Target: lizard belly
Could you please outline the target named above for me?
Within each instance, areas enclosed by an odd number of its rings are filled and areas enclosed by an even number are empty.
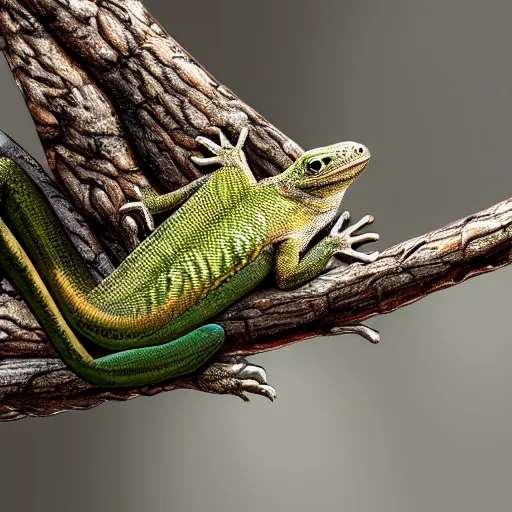
[[[158,278],[143,295],[152,296],[151,305],[158,307],[162,316],[171,321],[179,317],[190,308],[201,302],[212,292],[218,289],[253,262],[261,252],[262,246],[256,244],[248,237],[238,233],[224,239],[210,239],[206,245],[207,251],[202,248],[194,247],[183,253],[171,270],[163,273]],[[225,295],[225,306],[236,300]],[[250,289],[243,285],[242,280],[243,295]]]
[[[148,303],[148,299],[153,294],[158,294],[154,287],[133,296],[130,303],[118,304],[113,310],[101,313],[109,316],[108,326],[99,328],[97,322],[90,319],[76,326],[81,332],[101,345],[114,350],[155,345],[170,341],[179,337],[202,324],[253,289],[268,275],[273,267],[273,252],[271,247],[266,247],[247,264],[238,270],[227,273],[216,281],[212,279],[206,284],[195,286],[189,278],[172,281],[167,278],[171,285],[168,289],[167,301],[138,319],[132,315],[122,317],[123,312]],[[175,277],[185,275],[176,273]]]
[[[165,297],[165,304],[168,319],[172,320],[178,317],[191,307],[203,300],[207,295],[221,286],[256,259],[266,244],[264,236],[257,229],[251,229],[236,211],[231,215],[227,215],[214,226],[207,226],[190,237],[189,242],[174,258],[174,262],[158,276],[158,280],[153,282],[154,286],[150,285],[152,289],[150,293]]]
[[[202,231],[190,238],[187,250],[175,251],[146,272],[140,271],[145,280],[135,287],[119,286],[117,290],[110,285],[95,297],[89,297],[90,307],[82,310],[80,317],[75,319],[74,325],[79,331],[99,344],[112,349],[122,348],[126,342],[133,347],[157,344],[173,339],[202,323],[252,289],[268,274],[272,267],[272,260],[267,249],[261,254],[263,247],[255,243],[254,237],[239,232],[219,237],[215,233]]]
[[[178,336],[182,329],[194,328],[256,286],[272,268],[267,255],[254,266],[263,248],[273,242],[266,229],[267,218],[256,200],[242,200],[230,207],[225,203],[221,208],[213,208],[199,221],[198,216],[188,217],[183,214],[189,203],[166,221],[147,239],[107,278],[94,289],[81,304],[75,301],[75,308],[71,315],[75,327],[94,341],[109,348],[118,348],[129,344],[133,347],[160,343]]]
[[[273,267],[273,248],[269,246],[262,249],[252,261],[238,271],[226,276],[223,281],[203,295],[194,305],[190,307],[174,320],[167,325],[172,331],[174,337],[179,337],[193,328],[203,323],[213,316],[217,314],[255,288],[269,275]]]

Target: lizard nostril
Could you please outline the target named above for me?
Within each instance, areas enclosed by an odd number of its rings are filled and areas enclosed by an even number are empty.
[[[364,151],[365,150],[361,147],[360,146],[358,151],[361,155]]]

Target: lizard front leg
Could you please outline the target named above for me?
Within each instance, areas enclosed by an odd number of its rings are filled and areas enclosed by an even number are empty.
[[[176,209],[205,184],[210,179],[211,174],[202,177],[174,191],[164,194],[158,194],[154,189],[150,188],[143,190],[136,190],[140,197],[140,201],[130,202],[122,206],[119,210],[122,219],[128,215],[135,217],[138,224],[146,235],[151,233],[155,228],[153,217],[154,214],[160,213]]]
[[[151,233],[155,228],[152,215],[176,209],[212,178],[210,173],[177,190],[164,194],[157,194],[155,190],[151,188],[139,191],[140,201],[127,203],[120,208],[121,217],[128,215],[135,216],[139,225],[146,234]],[[231,144],[220,128],[214,126],[213,131],[218,134],[220,141],[220,146],[204,136],[198,136],[195,140],[216,156],[205,158],[192,156],[191,160],[198,166],[204,166],[218,164],[225,167],[233,166],[242,168],[252,184],[256,181],[249,167],[242,148],[248,136],[248,129],[243,127],[235,147]]]
[[[355,250],[353,246],[373,241],[377,241],[380,237],[375,233],[371,233],[356,235],[357,231],[374,220],[371,216],[366,216],[353,226],[343,230],[344,225],[349,221],[349,212],[344,212],[331,230],[330,234],[314,246],[301,257],[302,240],[298,238],[291,238],[286,240],[279,245],[276,252],[275,268],[278,287],[282,289],[297,287],[312,279],[325,270],[332,257],[336,255],[344,255],[353,258],[357,261],[368,263],[374,261],[378,256],[377,252],[366,254]]]
[[[244,127],[241,131],[237,142],[235,146],[232,145],[220,128],[214,126],[213,131],[219,135],[220,145],[215,143],[206,137],[200,136],[196,138],[196,141],[201,144],[215,155],[212,157],[204,158],[193,156],[190,159],[197,165],[202,166],[214,164],[218,164],[224,167],[236,167],[243,170],[250,183],[256,183],[256,180],[247,162],[243,149],[244,145],[249,133],[248,127]]]

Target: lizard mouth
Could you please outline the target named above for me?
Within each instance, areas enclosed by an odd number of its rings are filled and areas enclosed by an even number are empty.
[[[362,173],[370,161],[369,157],[365,156],[364,158],[357,159],[353,161],[347,166],[347,164],[343,164],[334,167],[329,172],[315,178],[315,186],[320,187],[330,185],[341,184],[345,182],[354,180],[358,175]]]

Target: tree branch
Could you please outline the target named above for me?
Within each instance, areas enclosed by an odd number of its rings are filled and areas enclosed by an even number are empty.
[[[0,28],[4,52],[34,119],[58,186],[49,178],[33,159],[24,159],[23,166],[51,202],[72,239],[98,280],[110,273],[116,264],[139,242],[136,226],[122,223],[118,215],[119,206],[134,198],[134,185],[144,188],[150,181],[165,190],[181,186],[200,175],[189,156],[201,154],[193,138],[219,125],[234,139],[244,125],[251,127],[247,149],[249,163],[260,178],[280,172],[303,152],[299,147],[214,79],[165,32],[137,0],[91,2],[87,0],[0,0]],[[283,293],[270,284],[233,305],[216,320],[224,326],[228,336],[220,352],[221,357],[244,356],[279,348],[306,338],[329,334],[335,326],[355,324],[378,314],[390,312],[438,290],[510,263],[512,243],[512,199],[444,228],[386,250],[373,264],[335,268],[300,289]],[[6,280],[0,281],[0,420],[11,420],[30,415],[49,415],[66,410],[90,408],[106,400],[122,400],[172,389],[197,387],[193,376],[137,390],[99,388],[89,385],[65,368],[21,297]],[[12,157],[25,158],[8,139],[0,139],[0,153]]]
[[[399,244],[383,252],[377,261],[367,265],[357,264],[333,269],[305,286],[293,291],[266,289],[253,293],[227,310],[217,319],[227,331],[227,339],[220,352],[219,356],[249,355],[280,348],[295,342],[320,335],[328,335],[332,327],[355,324],[376,315],[389,312],[418,300],[433,292],[458,284],[474,276],[496,270],[512,262],[512,200],[507,200],[479,213],[417,238]],[[178,379],[166,384],[135,390],[104,389],[88,385],[68,371],[61,362],[40,352],[41,357],[19,358],[5,358],[0,364],[0,420],[16,419],[25,415],[46,415],[71,409],[92,407],[106,400],[122,400],[179,388],[197,388],[193,377]],[[5,291],[0,296],[0,311],[8,311],[13,292]],[[37,329],[37,323],[24,311],[28,326]],[[38,342],[41,343],[42,333],[38,332]]]
[[[168,34],[143,6],[139,0],[104,0],[100,2],[65,2],[57,0],[20,0],[20,4],[27,8],[64,49],[75,57],[80,66],[97,80],[108,93],[119,112],[129,137],[149,172],[168,188],[175,189],[202,175],[190,160],[190,155],[199,148],[194,140],[197,135],[203,134],[216,125],[235,138],[245,125],[252,127],[249,139],[245,147],[249,162],[258,178],[274,175],[288,167],[302,152],[301,148],[214,78]],[[0,4],[9,5],[11,10],[18,3],[12,0],[3,0]]]

